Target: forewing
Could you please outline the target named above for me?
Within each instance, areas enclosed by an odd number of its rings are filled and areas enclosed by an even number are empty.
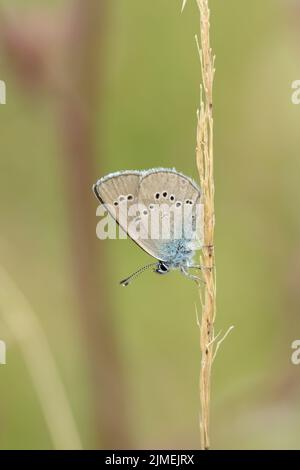
[[[142,219],[145,215],[139,210],[138,203],[138,197],[137,199],[139,185],[143,172],[139,171],[124,171],[110,174],[100,179],[93,187],[94,192],[98,200],[105,206],[107,210],[120,226],[144,251],[153,256],[152,251],[150,251],[144,246],[141,237],[146,238],[148,235],[144,231],[141,235]]]
[[[99,201],[105,206],[108,211],[118,223],[126,233],[129,220],[128,219],[128,213],[130,212],[130,208],[137,203],[137,196],[139,184],[141,177],[141,172],[133,172],[125,171],[123,172],[113,173],[102,178],[94,185],[94,191]]]

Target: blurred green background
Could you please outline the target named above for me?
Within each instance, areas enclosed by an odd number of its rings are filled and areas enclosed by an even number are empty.
[[[194,1],[190,0],[181,15],[181,0],[33,1],[2,0],[0,11],[0,79],[7,83],[7,104],[0,106],[1,137],[0,206],[1,219],[0,250],[0,339],[7,343],[7,365],[0,365],[0,449],[27,449],[79,447],[78,434],[83,448],[199,448],[198,409],[199,341],[194,309],[199,297],[194,285],[175,272],[163,278],[147,273],[125,290],[117,282],[150,259],[129,240],[96,241],[96,201],[91,190],[92,183],[109,171],[171,166],[197,179],[195,152],[196,107],[199,101],[200,71],[194,37],[198,30],[198,12]],[[300,78],[300,1],[294,0],[211,1],[212,43],[217,59],[214,103],[215,119],[216,241],[218,295],[216,332],[236,326],[222,346],[214,364],[212,399],[212,447],[231,449],[300,448],[300,366],[291,365],[291,342],[300,338],[300,252],[299,183],[300,107],[291,103],[291,83]]]

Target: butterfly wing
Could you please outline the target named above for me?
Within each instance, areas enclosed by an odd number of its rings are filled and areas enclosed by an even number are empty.
[[[128,214],[130,207],[137,203],[137,196],[139,184],[141,177],[141,172],[137,171],[122,171],[120,172],[112,173],[98,180],[93,189],[98,200],[105,206],[107,210],[117,222],[126,233],[127,231],[127,226]]]
[[[99,201],[105,205],[114,205],[114,203],[119,201],[119,196],[131,195],[136,196],[142,172],[138,171],[121,171],[119,172],[112,173],[98,180],[93,187],[95,194]]]
[[[100,203],[104,205],[107,210],[120,226],[129,236],[136,243],[146,252],[151,255],[153,254],[140,244],[139,231],[135,230],[137,224],[141,225],[141,220],[135,209],[138,203],[138,197],[137,199],[139,184],[142,176],[144,172],[140,171],[122,171],[120,172],[112,173],[98,180],[96,184],[94,184],[93,189],[96,196]]]
[[[173,169],[169,169],[159,168],[146,171],[123,171],[110,174],[97,181],[93,188],[96,196],[120,226],[142,249],[155,258],[164,261],[168,260],[162,248],[163,243],[169,241],[175,234],[171,232],[170,237],[165,239],[164,234],[160,229],[165,223],[165,213],[159,209],[158,219],[159,231],[160,232],[156,238],[152,238],[151,227],[151,210],[152,206],[162,205],[169,207],[180,204],[180,207],[189,201],[189,205],[200,201],[200,190],[196,184],[189,178]],[[139,236],[142,232],[144,237]],[[136,229],[137,225],[139,228],[138,232]],[[141,210],[136,211],[136,207]]]
[[[146,172],[141,178],[138,190],[137,199],[139,204],[143,204],[148,212],[145,216],[142,221],[150,232],[152,225],[151,218],[156,217],[155,222],[158,226],[158,232],[155,237],[149,235],[148,239],[143,239],[139,241],[140,246],[146,251],[154,257],[162,261],[168,261],[166,252],[163,247],[178,235],[177,227],[167,218],[171,216],[169,210],[171,207],[175,215],[177,209],[181,211],[186,210],[186,204],[190,212],[190,217],[185,218],[184,220],[187,225],[183,231],[186,234],[193,231],[192,225],[196,216],[195,214],[196,206],[200,201],[201,194],[200,189],[193,180],[180,173],[175,170],[169,169],[154,169]],[[169,237],[165,238],[163,227],[167,224],[170,228]],[[155,207],[159,206],[159,214],[155,213]],[[182,223],[183,219],[179,218],[175,219]]]

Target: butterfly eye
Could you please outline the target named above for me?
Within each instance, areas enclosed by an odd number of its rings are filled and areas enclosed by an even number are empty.
[[[167,264],[165,264],[162,262],[161,261],[158,265],[157,269],[156,270],[155,269],[156,273],[160,274],[164,274],[168,272],[169,272],[169,268]]]
[[[190,200],[188,199],[184,202],[188,205],[192,205],[194,203]]]
[[[114,203],[114,206],[118,206],[118,201],[114,201],[113,205]]]
[[[119,196],[119,201],[122,202],[125,200],[125,197],[122,195]]]
[[[175,205],[177,208],[180,207],[181,207],[182,203],[179,201],[177,201]]]
[[[144,210],[143,211],[143,215],[148,215],[148,211],[146,209]]]
[[[156,198],[154,199],[159,199],[160,195],[161,194],[157,192],[154,197]]]
[[[170,195],[170,200],[173,201],[175,200],[175,196],[174,195]]]
[[[164,194],[162,194],[164,198],[166,198],[168,194],[166,191],[164,192],[162,193]]]
[[[130,200],[128,201],[133,200],[133,196],[134,195],[130,194],[128,195],[127,196],[127,200]]]

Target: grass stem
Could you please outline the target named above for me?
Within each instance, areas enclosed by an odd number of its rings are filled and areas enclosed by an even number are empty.
[[[200,375],[200,423],[201,449],[210,449],[210,410],[212,365],[214,356],[214,325],[216,313],[216,277],[214,243],[215,212],[214,207],[214,196],[215,192],[213,166],[213,86],[215,70],[214,65],[215,60],[210,44],[210,13],[208,0],[196,0],[200,15],[200,42],[197,36],[196,41],[200,59],[202,78],[200,105],[197,115],[197,135],[196,160],[202,192],[202,202],[204,209],[204,245],[200,258],[200,264],[210,269],[202,269],[205,282],[204,286],[199,286],[202,309],[202,317],[199,323],[201,358]]]

